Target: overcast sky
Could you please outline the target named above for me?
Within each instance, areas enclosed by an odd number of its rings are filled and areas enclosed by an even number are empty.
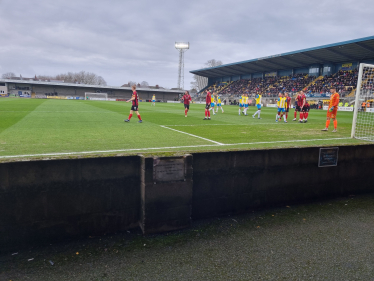
[[[110,86],[119,86],[131,80],[138,82],[146,81],[151,85],[157,85],[172,88],[177,86],[178,78],[178,52],[174,47],[175,40],[190,42],[190,48],[185,54],[185,88],[189,89],[192,76],[188,71],[204,68],[204,63],[210,59],[220,60],[225,64],[312,47],[370,36],[374,36],[374,0],[326,0],[320,1],[280,0],[233,0],[229,1],[213,0],[195,0],[181,1],[171,0],[103,1],[81,0],[0,0],[0,73],[13,72],[24,77],[32,77],[36,75],[56,75],[61,73],[85,71],[92,72],[103,77]]]

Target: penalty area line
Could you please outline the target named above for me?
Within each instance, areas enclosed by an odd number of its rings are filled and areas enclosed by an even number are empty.
[[[280,121],[280,123],[273,122],[271,123],[256,123],[238,124],[200,124],[182,125],[161,125],[159,126],[172,127],[188,127],[207,126],[246,126],[250,127],[256,125],[271,125],[280,126],[278,125],[285,123],[282,121]],[[292,125],[299,125],[299,122],[295,123],[291,123],[289,122],[288,121],[287,126]]]
[[[219,145],[219,144],[194,145],[186,146],[180,146],[160,147],[138,148],[128,149],[108,150],[88,151],[74,152],[54,153],[36,154],[20,155],[4,156],[0,156],[0,159],[16,158],[35,157],[60,156],[79,155],[86,154],[109,153],[132,152],[140,151],[143,152],[150,150],[176,149],[185,148],[213,147],[231,146],[240,145],[244,145],[267,144],[279,143],[296,142],[301,142],[322,141],[337,140],[352,139],[347,137],[345,138],[341,138],[319,139],[301,140],[283,141],[261,142],[244,143],[226,144]]]
[[[282,143],[299,142],[304,142],[321,141],[338,140],[351,139],[350,137],[347,137],[343,138],[336,138],[322,139],[318,139],[300,140],[293,140],[277,141],[261,142],[243,143],[225,144],[223,145],[227,146],[244,145],[264,144],[269,144]]]
[[[225,144],[221,143],[208,139],[198,136],[191,134],[181,131],[167,127],[163,125],[160,125],[160,127],[168,129],[174,131],[184,134],[197,138],[199,138],[207,141],[212,142],[218,145],[223,145]]]

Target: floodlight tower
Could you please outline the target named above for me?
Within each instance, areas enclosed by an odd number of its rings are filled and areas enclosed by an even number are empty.
[[[186,52],[189,48],[189,42],[175,42],[175,47],[178,51],[179,49],[179,62],[178,81],[178,87],[179,89],[183,89],[184,87],[184,52]]]

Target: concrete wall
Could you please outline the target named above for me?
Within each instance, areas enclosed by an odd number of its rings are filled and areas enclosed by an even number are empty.
[[[252,78],[262,78],[263,74],[261,73],[254,73],[253,75],[252,73]]]
[[[374,169],[374,145],[367,145],[363,146],[347,146],[339,147],[339,153],[338,166],[318,168],[319,148],[298,148],[263,150],[205,153],[194,154],[193,166],[194,170],[194,188],[192,210],[192,219],[198,219],[244,212],[253,209],[300,202],[312,200],[374,191],[374,181],[369,180]]]
[[[173,161],[174,165],[165,164],[163,168],[165,179],[157,175],[157,167],[159,159],[139,156],[81,159],[0,163],[0,248],[19,246],[31,242],[118,232],[141,225],[144,233],[154,233],[187,227],[192,219],[199,219],[240,213],[259,208],[263,208],[306,201],[374,191],[374,184],[371,179],[374,168],[374,144],[357,146],[340,146],[337,167],[318,167],[319,148],[295,148],[243,151],[200,153],[177,158],[161,158],[164,162]],[[180,173],[176,177],[172,172]]]
[[[152,233],[156,233],[173,230],[181,229],[190,226],[191,222],[192,196],[193,189],[192,170],[192,155],[187,155],[183,157],[144,158],[142,162],[142,168],[141,197],[142,207],[140,221],[140,226],[144,234]]]
[[[294,70],[294,74],[298,74],[303,73],[301,74],[305,73],[309,73],[309,68],[305,67],[306,68],[295,68]]]
[[[278,76],[287,76],[292,75],[292,69],[288,70],[284,70],[278,71]]]
[[[0,249],[9,246],[15,245],[20,246],[25,243],[50,239],[54,240],[66,237],[73,237],[118,232],[138,225],[140,205],[140,157],[122,157],[64,160],[5,163],[0,164]]]

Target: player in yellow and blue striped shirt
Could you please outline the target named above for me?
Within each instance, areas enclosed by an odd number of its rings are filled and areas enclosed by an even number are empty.
[[[257,110],[252,116],[254,119],[257,113],[258,115],[258,119],[261,119],[260,116],[262,104],[261,103],[262,95],[260,94],[256,94],[255,98]]]
[[[241,95],[239,101],[239,114],[240,116],[241,112],[242,107],[244,111],[244,107],[243,100],[244,95]]]
[[[247,116],[248,104],[248,94],[243,94],[243,101],[244,111],[244,115]]]
[[[222,107],[221,100],[220,96],[218,94],[217,96],[217,107],[216,112],[218,112],[218,108],[220,107],[222,111],[223,114],[224,112],[224,111]]]
[[[212,109],[213,115],[215,115],[215,109],[214,111],[215,105],[215,96],[217,96],[217,94],[218,93],[214,92],[213,93],[211,96],[211,108],[208,110],[211,111]]]
[[[152,106],[156,106],[155,105],[156,98],[154,94],[152,97]]]
[[[279,93],[279,96],[277,104],[278,108],[278,111],[276,117],[276,121],[277,123],[279,118],[280,120],[281,112],[284,118],[284,122],[287,123],[286,116],[284,115],[286,106],[286,100],[287,98],[281,93]]]

